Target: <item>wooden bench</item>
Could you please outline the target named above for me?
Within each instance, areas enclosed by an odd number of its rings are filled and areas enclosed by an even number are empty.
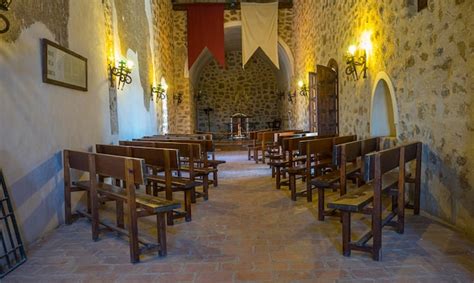
[[[119,145],[149,147],[174,149],[178,150],[180,159],[179,168],[176,169],[180,176],[182,171],[188,172],[189,176],[189,181],[196,181],[197,177],[202,179],[203,192],[198,192],[193,188],[192,202],[196,203],[196,197],[201,197],[205,200],[208,200],[209,194],[209,175],[215,172],[216,169],[205,167],[196,167],[196,161],[201,159],[202,156],[201,145],[197,143],[184,143],[164,142],[142,141],[119,141]]]
[[[361,167],[359,166],[362,157],[371,152],[378,151],[380,146],[380,138],[373,138],[357,141],[351,141],[357,137],[353,136],[346,137],[334,138],[332,143],[326,142],[307,144],[313,148],[305,150],[311,150],[311,155],[322,156],[328,157],[331,150],[333,151],[332,157],[335,168],[327,172],[320,172],[320,174],[313,175],[312,172],[318,172],[315,170],[309,170],[311,164],[307,164],[306,175],[311,181],[307,183],[307,192],[318,189],[318,220],[324,221],[325,216],[331,216],[336,215],[335,210],[325,211],[325,189],[339,189],[341,197],[346,193],[347,179],[350,178],[354,181],[359,180]],[[308,201],[310,201],[311,194],[307,193]]]
[[[196,163],[199,163],[201,167],[206,167],[206,168],[210,167],[214,169],[213,174],[213,178],[212,182],[214,187],[218,186],[218,166],[227,162],[223,160],[216,160],[214,153],[214,145],[212,140],[200,140],[184,138],[175,138],[171,139],[167,138],[145,138],[143,139],[138,139],[135,141],[150,141],[161,142],[184,143],[195,143],[200,144],[203,155],[201,159],[196,161]],[[212,159],[208,159],[208,153],[211,153]]]
[[[184,218],[186,222],[192,221],[191,201],[192,203],[192,192],[195,187],[200,185],[200,183],[177,177],[172,176],[173,171],[179,170],[179,158],[178,151],[173,149],[162,149],[142,147],[107,145],[102,145],[98,144],[96,147],[96,152],[111,155],[125,156],[143,159],[148,169],[146,173],[146,192],[150,195],[152,181],[157,185],[154,189],[153,194],[156,197],[158,191],[164,191],[167,200],[173,200],[173,192],[183,191],[184,195],[184,212],[176,210],[170,211],[167,215],[167,221],[168,225],[173,225],[175,219]],[[162,171],[163,175],[159,175]]]
[[[406,163],[415,160],[417,165],[420,165],[421,153],[421,143],[416,142],[380,151],[366,155],[364,159],[364,176],[365,184],[358,188],[347,193],[343,196],[329,203],[327,207],[340,210],[342,214],[342,230],[343,256],[350,256],[352,250],[357,250],[371,253],[374,260],[382,260],[382,228],[385,226],[394,226],[399,234],[404,232],[404,223],[406,168]],[[351,242],[351,213],[363,213],[372,215],[372,221],[371,230],[365,234],[356,242]],[[392,193],[392,208],[390,213],[382,219],[382,193]],[[367,244],[370,239],[374,239],[372,245]],[[397,216],[397,221],[392,220]],[[419,175],[414,178],[419,178]]]
[[[72,221],[71,206],[71,192],[84,191],[88,193],[89,212],[81,212],[79,213],[90,218],[92,223],[92,240],[97,240],[99,236],[99,224],[128,236],[130,240],[130,257],[132,263],[139,262],[140,251],[139,243],[147,244],[138,234],[138,217],[157,215],[157,233],[159,256],[167,255],[165,214],[180,207],[179,203],[152,196],[147,195],[136,192],[136,186],[144,184],[145,179],[143,174],[144,160],[140,159],[65,150],[64,155],[65,208],[66,223],[70,225]],[[108,224],[99,220],[99,203],[106,200],[117,202],[117,225]],[[72,182],[71,169],[89,173],[89,180]],[[125,188],[102,182],[98,176],[105,176],[124,181]],[[127,229],[124,229],[123,204],[127,203]]]

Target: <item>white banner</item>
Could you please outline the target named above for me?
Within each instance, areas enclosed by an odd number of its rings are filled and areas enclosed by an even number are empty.
[[[242,34],[242,62],[244,67],[259,46],[278,69],[279,69],[278,51],[278,2],[270,3],[255,3],[241,2]]]

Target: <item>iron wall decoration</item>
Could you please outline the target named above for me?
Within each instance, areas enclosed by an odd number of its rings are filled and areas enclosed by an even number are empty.
[[[7,17],[1,14],[0,13],[0,18],[2,22],[3,20],[3,24],[0,24],[0,34],[6,33],[9,29],[10,27],[10,23]],[[9,6],[11,5],[12,1],[13,0],[0,0],[0,11],[9,11]]]
[[[116,67],[111,64],[109,64],[110,80],[111,85],[113,88],[115,84],[114,79],[114,77],[116,77],[118,81],[118,89],[123,90],[125,84],[130,84],[132,83],[132,79],[130,75],[132,71],[133,66],[133,62],[129,60],[119,60]]]
[[[153,96],[156,95],[157,99],[165,100],[167,96],[166,93],[166,89],[162,86],[161,82],[157,87],[151,86],[151,99],[153,102]]]
[[[300,96],[304,96],[304,97],[308,96],[308,88],[305,83],[301,80],[298,82],[299,92]]]
[[[88,91],[88,77],[87,58],[80,55],[47,39],[42,38],[42,74],[43,82],[82,91]]]
[[[173,100],[176,105],[180,105],[183,101],[182,100],[183,94],[181,93],[177,93],[179,94],[174,94],[173,96]]]
[[[364,79],[367,78],[367,52],[363,49],[359,50],[360,55],[357,54],[358,49],[354,46],[350,46],[349,49],[348,53],[346,55],[346,62],[347,66],[345,70],[346,75],[350,76],[351,75],[356,82],[359,79],[361,74]],[[360,72],[356,69],[360,67],[362,67],[361,68]]]

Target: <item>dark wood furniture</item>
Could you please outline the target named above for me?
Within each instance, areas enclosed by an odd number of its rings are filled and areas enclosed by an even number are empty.
[[[342,215],[342,232],[343,256],[350,256],[352,250],[364,251],[371,254],[374,260],[382,260],[382,228],[385,226],[393,226],[399,234],[404,232],[405,187],[406,177],[406,163],[414,161],[418,167],[421,163],[421,154],[422,146],[420,142],[415,142],[380,151],[366,155],[364,159],[364,178],[365,184],[355,190],[352,190],[343,196],[329,203],[327,207],[340,210]],[[357,241],[353,242],[351,239],[351,213],[363,213],[371,215],[372,221],[371,229]],[[387,216],[383,218],[382,199],[382,193],[389,193],[392,197],[392,207]],[[417,172],[415,175],[415,182],[419,184],[421,176]],[[367,243],[373,238],[372,245]],[[396,221],[392,220],[397,217]]]
[[[77,211],[82,215],[91,219],[93,240],[97,240],[99,236],[99,224],[128,236],[130,245],[130,257],[132,263],[139,262],[140,251],[139,243],[148,244],[138,235],[138,217],[156,215],[157,222],[158,244],[159,256],[167,255],[165,214],[180,207],[180,203],[136,192],[136,187],[145,183],[144,170],[144,160],[140,159],[92,153],[64,150],[65,211],[66,224],[72,224],[71,201],[71,193],[81,191],[86,192],[88,196],[87,200],[89,211]],[[99,219],[99,202],[112,201],[116,202],[117,212],[116,210],[117,224],[113,225]],[[89,173],[89,180],[83,181],[73,181],[71,175],[71,169]],[[124,188],[103,182],[106,176],[123,182]],[[123,207],[124,203],[128,205],[125,230]]]

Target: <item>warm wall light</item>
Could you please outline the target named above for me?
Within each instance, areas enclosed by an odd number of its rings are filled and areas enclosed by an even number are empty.
[[[308,94],[308,89],[305,83],[301,80],[298,81],[299,94],[302,96],[307,96]]]
[[[109,63],[110,78],[110,82],[113,87],[114,85],[114,77],[117,77],[118,81],[118,87],[119,89],[123,89],[124,85],[127,84],[131,84],[132,80],[130,74],[134,65],[133,61],[129,60],[120,60],[117,64],[117,66],[113,66]],[[113,58],[109,58],[109,62],[113,62]]]
[[[173,96],[173,100],[175,104],[180,105],[182,103],[182,99],[183,95],[182,93],[177,93],[179,94],[174,94]]]
[[[0,14],[0,19],[5,23],[2,25],[0,25],[0,27],[2,26],[4,27],[0,29],[0,34],[5,33],[9,30],[10,26],[10,23],[6,16]],[[0,10],[7,11],[9,10],[9,6],[11,5],[12,0],[0,0]]]
[[[152,84],[151,89],[151,99],[152,101],[155,94],[156,96],[156,97],[162,100],[166,99],[167,95],[166,94],[168,87],[166,84],[167,83],[161,84],[161,83],[157,85],[159,86],[154,87]]]
[[[362,78],[367,78],[367,63],[368,55],[372,53],[371,33],[370,31],[366,31],[362,33],[360,40],[359,48],[355,45],[350,45],[347,52],[345,57],[347,66],[345,70],[346,75],[352,75],[353,79],[357,81],[362,73]],[[358,71],[358,67],[362,67],[360,71]]]

